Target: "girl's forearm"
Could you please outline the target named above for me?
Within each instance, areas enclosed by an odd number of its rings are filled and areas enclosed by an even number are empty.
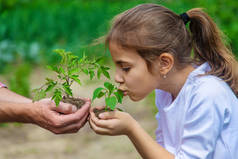
[[[151,136],[149,136],[141,126],[136,122],[135,123],[131,128],[131,130],[129,134],[128,135],[129,138],[132,142],[136,148],[137,150],[143,158],[144,159],[174,159],[174,155],[170,153],[165,149],[153,140]]]

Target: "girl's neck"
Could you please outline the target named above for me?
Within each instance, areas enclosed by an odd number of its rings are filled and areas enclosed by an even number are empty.
[[[189,65],[189,66],[181,70],[177,70],[170,74],[166,80],[167,81],[165,86],[166,86],[165,90],[168,92],[170,92],[172,96],[173,100],[175,99],[184,85],[189,75],[195,68],[191,65]]]

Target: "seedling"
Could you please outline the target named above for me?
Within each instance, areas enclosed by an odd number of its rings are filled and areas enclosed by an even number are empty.
[[[49,69],[53,71],[57,74],[57,78],[56,80],[48,78],[46,78],[46,83],[39,88],[33,90],[34,93],[35,91],[35,97],[34,95],[33,101],[37,101],[43,98],[45,98],[47,93],[49,92],[53,92],[53,95],[51,99],[55,102],[57,107],[59,105],[60,101],[70,103],[76,105],[79,109],[85,102],[85,101],[81,99],[77,98],[74,98],[71,86],[75,82],[80,85],[81,85],[81,81],[79,77],[79,74],[83,73],[90,77],[91,81],[97,74],[97,78],[100,79],[102,73],[106,78],[110,79],[110,76],[108,72],[109,68],[98,63],[101,59],[101,58],[96,59],[92,60],[89,60],[87,56],[83,55],[82,59],[77,56],[73,55],[73,53],[71,52],[66,52],[65,50],[57,49],[53,51],[55,52],[61,56],[61,60],[59,64],[60,65],[52,66],[48,66]]]
[[[93,97],[92,101],[93,101],[97,98],[105,97],[105,103],[106,105],[104,110],[100,110],[94,109],[94,113],[96,114],[97,117],[101,112],[107,111],[111,111],[115,110],[116,106],[118,103],[122,103],[123,96],[123,92],[121,91],[115,86],[112,83],[106,82],[104,83],[104,87],[98,87],[93,93]],[[118,108],[116,109],[120,110],[122,109]]]

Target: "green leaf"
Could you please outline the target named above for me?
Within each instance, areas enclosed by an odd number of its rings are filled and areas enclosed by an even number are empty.
[[[117,90],[117,92],[114,92],[114,94],[116,97],[118,101],[118,102],[122,104],[123,94],[124,93],[120,90]]]
[[[111,68],[104,66],[100,66],[105,70],[109,70]]]
[[[71,70],[73,68],[78,68],[76,67],[78,63],[78,57],[71,54],[70,54],[68,58],[69,58],[68,61],[67,60],[69,70]]]
[[[60,79],[62,79],[62,76],[58,75],[56,76]]]
[[[105,89],[106,87],[109,91],[109,96],[110,96],[114,89],[114,85],[108,82],[104,82]]]
[[[105,89],[101,87],[100,87],[96,89],[95,89],[93,93],[93,96],[92,101],[97,98],[98,98],[101,91]]]
[[[114,85],[108,82],[104,82],[104,86],[109,90],[113,90],[114,86]]]
[[[61,56],[62,57],[61,61],[65,60],[66,56],[66,53],[64,49],[56,49],[52,51],[54,52]]]
[[[58,89],[56,89],[52,98],[52,100],[54,100],[57,107],[62,99],[62,94],[60,90]]]
[[[81,82],[79,78],[78,80],[78,76],[80,75],[70,75],[72,76],[68,76],[79,84],[81,85]]]
[[[103,57],[100,57],[96,59],[95,62],[96,63],[97,63],[103,59]]]
[[[90,70],[89,72],[90,76],[90,80],[92,80],[95,75],[94,71]]]
[[[63,87],[65,91],[68,95],[73,96],[72,91],[72,90],[68,84],[67,83],[63,83]]]
[[[59,73],[61,73],[65,75],[65,71],[61,66],[59,69]]]
[[[105,95],[105,92],[101,92],[99,93],[97,98],[100,98]]]
[[[48,78],[46,78],[47,82],[47,84],[53,82],[55,80]]]
[[[60,71],[57,66],[52,66],[48,65],[47,68],[51,70],[57,72],[55,73],[60,73]]]
[[[98,68],[97,73],[97,78],[100,79],[102,71],[102,69],[100,68]]]
[[[69,75],[71,75],[75,73],[78,73],[79,72],[79,68],[74,68],[69,71]]]
[[[50,82],[48,86],[45,91],[46,92],[50,91],[51,90],[56,86],[57,82],[52,82],[54,81]]]
[[[89,73],[90,72],[86,69],[82,69],[82,70],[87,76]]]
[[[101,68],[103,75],[109,79],[110,79],[110,76],[107,70],[109,69],[106,67],[101,67]]]
[[[107,98],[105,100],[107,106],[112,110],[114,110],[116,106],[117,102],[117,100],[115,96]]]
[[[72,78],[80,85],[81,85],[81,83],[80,79],[76,78]]]
[[[79,63],[85,63],[86,62],[87,64],[88,59],[87,61],[87,56],[85,54],[84,52],[82,58],[79,59]]]
[[[32,92],[35,93],[39,92],[41,89],[39,88],[35,88],[37,89],[33,89]]]

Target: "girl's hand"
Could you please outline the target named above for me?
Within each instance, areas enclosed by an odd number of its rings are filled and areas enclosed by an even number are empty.
[[[96,117],[94,112],[93,111],[94,108],[91,108],[90,113],[90,117],[89,122],[91,127],[97,134],[104,135],[112,135],[110,136],[119,135],[129,135],[133,128],[132,125],[137,122],[126,112],[121,112],[116,110],[112,112],[105,112],[100,114],[98,119],[97,117]],[[96,108],[100,110],[105,108],[103,107],[97,107]]]

